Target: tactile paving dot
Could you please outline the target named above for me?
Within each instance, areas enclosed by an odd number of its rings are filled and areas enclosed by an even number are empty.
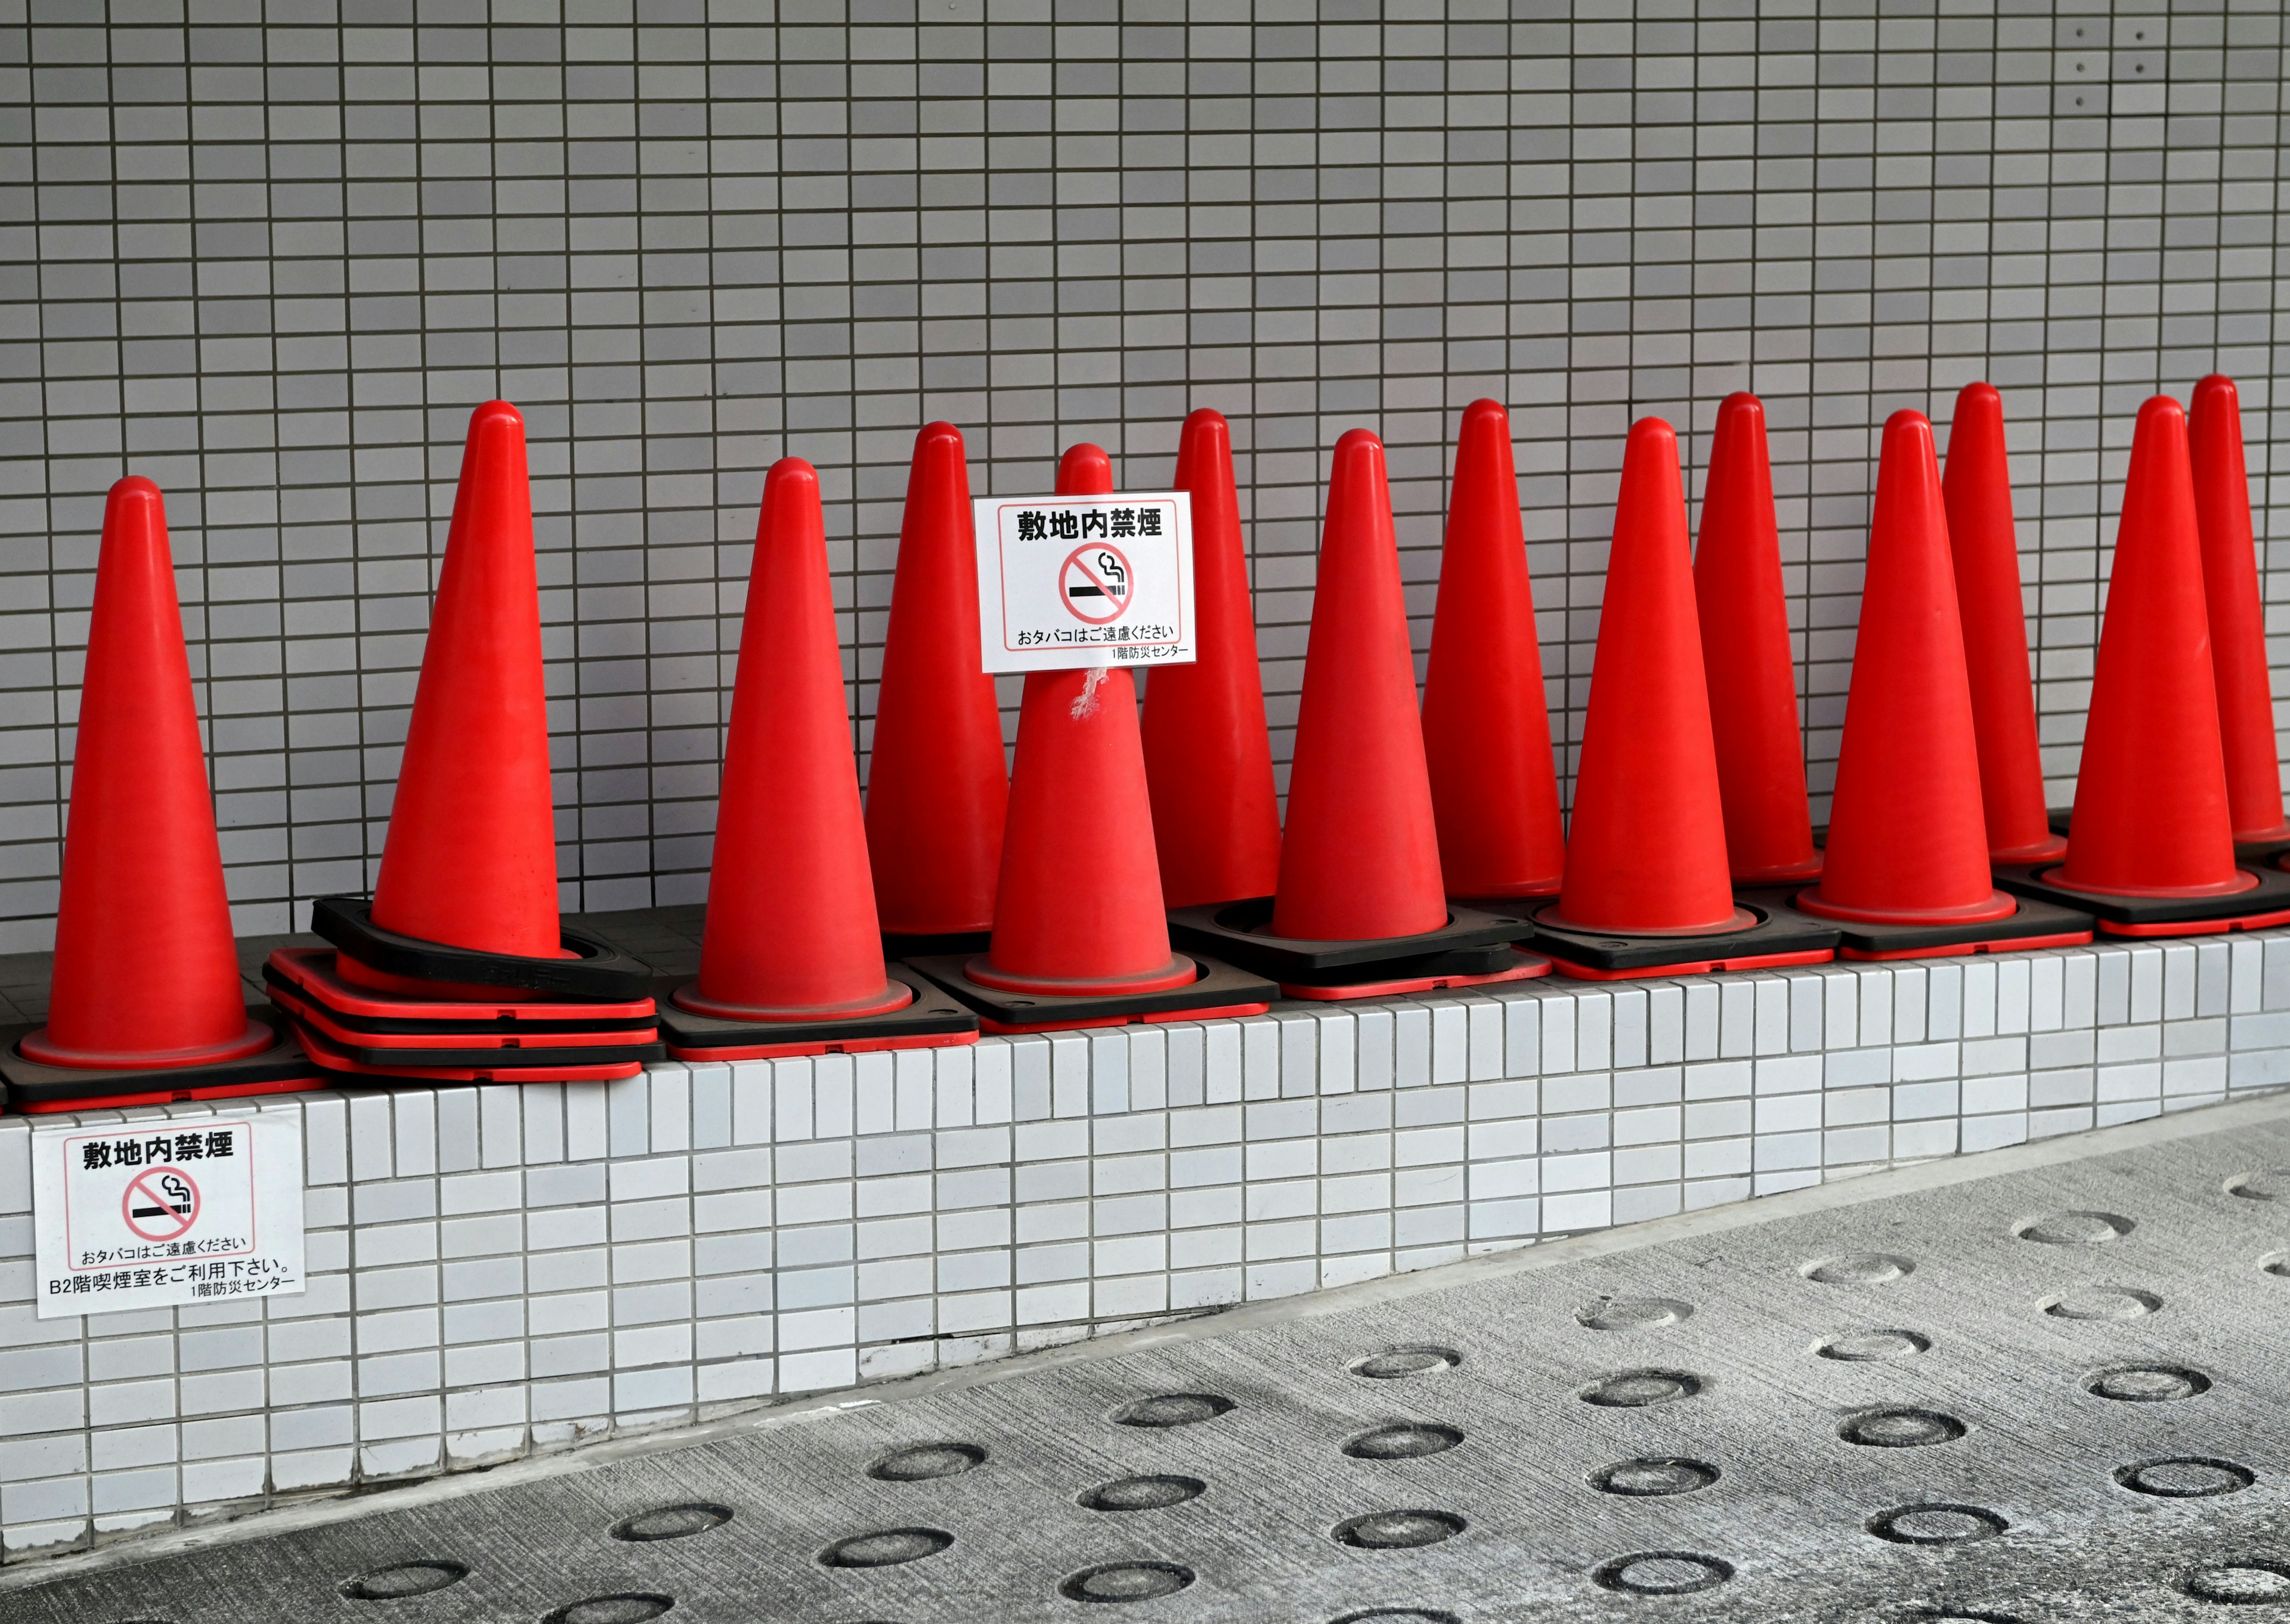
[[[1579,1396],[1583,1402],[1601,1407],[1643,1407],[1673,1402],[1695,1396],[1703,1389],[1701,1379],[1689,1372],[1659,1369],[1642,1369],[1607,1375],[1581,1390]]]
[[[645,1624],[667,1613],[675,1604],[671,1596],[654,1593],[617,1593],[588,1598],[565,1604],[546,1615],[541,1624]]]
[[[2275,1167],[2257,1170],[2235,1176],[2227,1180],[2223,1187],[2228,1194],[2254,1201],[2276,1201],[2290,1197],[2290,1168]]]
[[[1593,1581],[1608,1589],[1645,1596],[1669,1596],[1687,1594],[1717,1587],[1733,1578],[1733,1565],[1717,1557],[1679,1551],[1650,1551],[1614,1557],[1592,1571]]]
[[[1846,1332],[1819,1344],[1814,1350],[1820,1357],[1844,1362],[1871,1362],[1901,1359],[1930,1350],[1931,1339],[1917,1332],[1894,1328]]]
[[[1149,1475],[1116,1479],[1085,1492],[1077,1500],[1085,1508],[1110,1513],[1162,1508],[1191,1500],[1205,1492],[1207,1485],[1199,1479],[1179,1475]]]
[[[1838,1436],[1848,1444],[1874,1447],[1898,1448],[1933,1445],[1958,1440],[1966,1436],[1965,1422],[1939,1412],[1912,1408],[1897,1408],[1865,1412],[1847,1419],[1840,1427]]]
[[[2054,1317],[2078,1321],[2130,1320],[2150,1315],[2163,1307],[2161,1297],[2152,1292],[2134,1288],[2098,1285],[2078,1288],[2045,1299],[2039,1305],[2043,1312]]]
[[[1086,1603],[1115,1604],[1149,1600],[1180,1592],[1195,1581],[1194,1571],[1179,1564],[1147,1561],[1106,1563],[1069,1574],[1058,1587],[1060,1594],[1071,1600]]]
[[[2129,1234],[2136,1226],[2132,1219],[2105,1212],[2077,1210],[2022,1220],[2013,1227],[2013,1234],[2019,1238],[2045,1244],[2065,1246],[2101,1244]]]
[[[1660,1297],[1639,1298],[1600,1298],[1577,1308],[1574,1317],[1585,1328],[1605,1332],[1633,1331],[1677,1324],[1693,1315],[1693,1306],[1678,1300]]]
[[[972,1469],[988,1459],[984,1447],[961,1443],[943,1443],[909,1446],[884,1456],[867,1467],[867,1476],[882,1481],[915,1482],[955,1476]]]
[[[2166,1498],[2197,1498],[2234,1493],[2254,1484],[2255,1473],[2232,1461],[2212,1458],[2185,1457],[2155,1460],[2118,1468],[2113,1475],[2118,1484],[2136,1492]]]
[[[1915,1270],[1913,1260],[1890,1253],[1855,1253],[1814,1260],[1802,1265],[1799,1271],[1805,1278],[1823,1284],[1885,1284],[1904,1278]]]
[[[1401,1509],[1367,1514],[1345,1520],[1331,1530],[1331,1537],[1343,1545],[1369,1549],[1388,1549],[1418,1548],[1437,1543],[1464,1531],[1466,1519],[1446,1511],[1428,1509]]]
[[[734,1514],[730,1508],[711,1503],[693,1502],[663,1507],[640,1513],[614,1524],[609,1532],[613,1538],[625,1541],[647,1542],[677,1540],[710,1531],[731,1521]]]
[[[2166,1402],[2195,1396],[2210,1389],[2210,1378],[2199,1372],[2183,1367],[2159,1365],[2119,1367],[2095,1373],[2084,1380],[2084,1388],[2096,1396],[2121,1402],[2142,1403]]]
[[[873,1568],[897,1565],[937,1555],[953,1545],[953,1535],[940,1530],[920,1527],[904,1527],[852,1535],[835,1542],[821,1553],[818,1559],[822,1565],[841,1568]]]
[[[345,1599],[366,1601],[400,1600],[439,1591],[466,1580],[470,1570],[463,1564],[445,1559],[422,1559],[377,1569],[342,1581],[338,1589]]]
[[[1353,1436],[1341,1445],[1341,1453],[1356,1459],[1381,1460],[1417,1458],[1439,1453],[1455,1447],[1464,1440],[1461,1430],[1438,1423],[1410,1423],[1388,1424]]]
[[[1912,1504],[1880,1512],[1869,1518],[1865,1526],[1870,1534],[1895,1543],[1916,1545],[1947,1545],[1966,1543],[1989,1538],[2004,1532],[2009,1524],[2002,1516],[1985,1508],[1968,1505],[1934,1502]]]
[[[1462,1354],[1451,1348],[1428,1345],[1394,1347],[1357,1359],[1348,1367],[1352,1374],[1373,1380],[1406,1379],[1453,1368],[1461,1364]]]
[[[2195,1570],[2185,1575],[2182,1586],[2188,1595],[2206,1602],[2233,1604],[2272,1604],[2290,1601],[2290,1565],[2264,1561],[2247,1561]]]
[[[1115,1411],[1110,1419],[1117,1425],[1151,1428],[1168,1428],[1200,1423],[1223,1415],[1235,1408],[1235,1402],[1219,1396],[1197,1393],[1173,1393],[1133,1401]]]
[[[1613,1463],[1590,1473],[1589,1484],[1602,1492],[1631,1497],[1650,1498],[1693,1492],[1717,1482],[1721,1475],[1715,1466],[1683,1458],[1638,1458]]]

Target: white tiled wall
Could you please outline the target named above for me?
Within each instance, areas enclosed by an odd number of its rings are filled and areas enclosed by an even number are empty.
[[[28,1123],[0,1119],[0,1525],[9,1556],[293,1495],[497,1461],[624,1428],[683,1421],[756,1400],[972,1362],[1134,1323],[1433,1265],[1480,1251],[1771,1193],[1884,1164],[2101,1126],[2290,1081],[2290,931],[2238,939],[1601,987],[1552,981],[1492,992],[881,1055],[659,1069],[626,1084],[378,1091],[278,1099],[262,1107],[304,1116],[312,1285],[305,1296],[41,1323],[31,1302]]]

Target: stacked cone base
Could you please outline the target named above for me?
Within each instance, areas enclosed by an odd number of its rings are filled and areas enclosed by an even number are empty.
[[[1839,935],[1838,956],[1850,960],[1878,961],[1961,956],[2083,945],[2093,939],[2094,921],[2090,914],[2046,900],[2019,897],[2014,912],[2005,917],[1981,922],[1946,924],[1874,923],[1822,916]]]
[[[82,1068],[52,1066],[28,1060],[18,1051],[20,1041],[41,1028],[36,1024],[0,1028],[0,1077],[9,1110],[28,1114],[158,1104],[316,1090],[329,1085],[284,1018],[268,1010],[250,1009],[250,1020],[270,1028],[276,1040],[267,1049],[236,1060],[183,1067]]]
[[[297,1034],[314,1061],[323,1069],[353,1077],[366,1076],[435,1082],[525,1084],[615,1081],[640,1075],[647,1060],[665,1060],[665,1045],[653,1044],[643,1058],[603,1061],[549,1060],[531,1064],[505,1058],[534,1052],[492,1051],[505,1059],[466,1064],[427,1064],[390,1058],[379,1061],[363,1060],[308,1026],[298,1026]]]
[[[991,1034],[1020,1034],[1265,1013],[1278,989],[1271,983],[1213,958],[1191,955],[1196,975],[1190,983],[1156,991],[1074,996],[1005,990],[973,980],[970,973],[975,956],[949,955],[912,959],[906,965],[976,1012],[981,1029]]]
[[[564,957],[545,958],[491,953],[401,935],[374,924],[370,899],[325,896],[313,902],[312,930],[369,969],[407,981],[543,994],[569,998],[604,1001],[647,996],[652,972],[647,966],[607,942],[575,931],[560,931]]]
[[[2082,891],[2054,884],[2059,864],[1999,865],[1994,871],[1996,885],[2017,896],[2049,902],[2093,916],[2099,933],[2126,937],[2166,937],[2223,933],[2268,928],[2290,923],[2290,876],[2273,867],[2242,864],[2240,870],[2254,883],[2233,892],[2192,897],[2153,897]]]
[[[1173,940],[1188,948],[1207,948],[1253,972],[1274,980],[1288,996],[1323,1001],[1381,996],[1527,979],[1549,973],[1550,964],[1538,956],[1515,953],[1510,945],[1527,932],[1521,915],[1450,903],[1447,925],[1439,930],[1395,937],[1357,940],[1308,940],[1271,934],[1273,898],[1261,897],[1229,904],[1178,908],[1169,914]]]
[[[341,980],[332,953],[322,949],[276,949],[265,967],[265,982],[273,1004],[292,1019],[296,1030],[348,1060],[368,1066],[414,1065],[422,1067],[585,1064],[666,1059],[647,1001],[602,1006],[549,1004],[465,1005],[366,989]]]
[[[1742,971],[1829,962],[1834,957],[1840,936],[1838,925],[1797,912],[1789,906],[1790,891],[1737,892],[1736,900],[1753,922],[1742,928],[1701,934],[1650,936],[1589,930],[1551,922],[1552,908],[1535,910],[1532,946],[1552,959],[1559,974],[1575,980],[1610,980]]]
[[[680,1006],[671,997],[661,1000],[658,1017],[671,1058],[685,1060],[735,1060],[970,1044],[977,1040],[979,1021],[968,1010],[919,975],[897,964],[885,967],[889,980],[909,989],[911,998],[899,1008],[880,1013],[839,1019],[737,1020],[701,1013]]]

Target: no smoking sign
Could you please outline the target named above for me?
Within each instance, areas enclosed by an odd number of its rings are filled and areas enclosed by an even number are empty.
[[[1189,662],[1195,659],[1189,495],[1168,493],[978,500],[974,502],[983,663],[987,672]]]

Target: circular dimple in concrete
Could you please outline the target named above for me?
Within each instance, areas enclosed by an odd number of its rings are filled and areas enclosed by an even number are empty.
[[[2290,1250],[2278,1250],[2266,1254],[2259,1260],[2261,1270],[2278,1276],[2290,1277]]]
[[[1673,1402],[1694,1396],[1702,1390],[1702,1379],[1688,1372],[1670,1370],[1649,1369],[1621,1372],[1605,1377],[1580,1391],[1581,1401],[1601,1407],[1642,1407]]]
[[[2068,1246],[2105,1244],[2128,1234],[2136,1227],[2133,1220],[2106,1212],[2077,1210],[2022,1220],[2013,1227],[2013,1234],[2019,1238],[2046,1244]]]
[[[1462,1355],[1451,1348],[1429,1345],[1395,1347],[1356,1360],[1349,1368],[1353,1374],[1373,1380],[1405,1379],[1455,1367],[1461,1362]]]
[[[1083,1603],[1114,1604],[1149,1600],[1173,1594],[1193,1584],[1196,1576],[1191,1569],[1175,1563],[1143,1561],[1103,1564],[1079,1571],[1061,1582],[1058,1592],[1066,1598]]]
[[[2121,1321],[2147,1316],[2162,1308],[2162,1300],[2155,1293],[2135,1288],[2096,1285],[2075,1288],[2046,1299],[2039,1305],[2046,1315],[2058,1318],[2080,1321]]]
[[[341,1582],[338,1591],[345,1599],[370,1601],[404,1599],[441,1590],[462,1581],[470,1572],[464,1564],[444,1559],[421,1559],[375,1570]]]
[[[2207,1375],[2186,1367],[2157,1365],[2118,1367],[2086,1377],[2083,1386],[2096,1396],[2121,1402],[2160,1403],[2191,1397],[2207,1391],[2212,1384]]]
[[[730,1508],[711,1503],[693,1502],[659,1508],[638,1514],[614,1524],[609,1532],[613,1538],[625,1541],[649,1542],[682,1539],[709,1531],[731,1521],[734,1514]]]
[[[1624,1332],[1675,1324],[1689,1317],[1693,1311],[1691,1305],[1674,1299],[1653,1297],[1646,1298],[1599,1298],[1575,1309],[1575,1319],[1586,1328],[1604,1332]]]
[[[1932,1340],[1914,1331],[1889,1328],[1843,1333],[1817,1346],[1814,1351],[1820,1357],[1844,1362],[1872,1362],[1902,1359],[1929,1350]]]
[[[2003,1532],[2009,1524],[2001,1515],[1975,1506],[1943,1503],[1918,1503],[1877,1513],[1864,1524],[1870,1534],[1895,1543],[1916,1545],[1948,1545],[1973,1542]]]
[[[620,1593],[592,1597],[571,1603],[546,1615],[542,1624],[645,1624],[669,1612],[675,1604],[669,1596],[650,1593]]]
[[[1653,1551],[1636,1553],[1611,1559],[1592,1571],[1593,1581],[1607,1589],[1645,1596],[1673,1596],[1695,1592],[1721,1585],[1734,1576],[1733,1565],[1718,1558],[1689,1552]]]
[[[941,1443],[905,1447],[878,1460],[867,1467],[867,1475],[880,1481],[915,1482],[955,1476],[970,1470],[987,1460],[987,1451],[980,1446],[959,1443]]]
[[[2204,1601],[2229,1604],[2266,1604],[2290,1601],[2290,1565],[2269,1561],[2246,1561],[2191,1571],[2182,1582],[2188,1595]]]
[[[1903,1408],[1867,1412],[1848,1419],[1839,1428],[1839,1436],[1847,1443],[1871,1447],[1902,1448],[1938,1444],[1962,1438],[1967,1430],[1964,1423],[1954,1417],[1929,1410]]]
[[[1160,1508],[1190,1500],[1205,1492],[1206,1484],[1199,1479],[1176,1475],[1149,1475],[1117,1479],[1091,1489],[1078,1498],[1084,1508],[1107,1512],[1123,1512]]]
[[[1462,1532],[1466,1525],[1465,1518],[1445,1511],[1429,1509],[1402,1509],[1368,1514],[1345,1520],[1331,1531],[1331,1537],[1343,1545],[1367,1549],[1389,1549],[1418,1548],[1437,1543]]]
[[[873,1568],[896,1565],[925,1558],[943,1551],[955,1543],[951,1534],[932,1528],[908,1527],[877,1531],[847,1537],[828,1547],[817,1559],[825,1566],[841,1568]]]
[[[1132,1402],[1117,1410],[1110,1418],[1118,1425],[1151,1428],[1169,1428],[1200,1423],[1221,1416],[1236,1408],[1234,1402],[1220,1396],[1194,1393],[1179,1393],[1157,1396]]]
[[[1464,1436],[1459,1429],[1437,1423],[1410,1423],[1385,1425],[1349,1438],[1341,1445],[1341,1452],[1350,1458],[1378,1460],[1418,1458],[1443,1452],[1461,1444]]]
[[[2113,1476],[2119,1484],[2136,1492],[2166,1498],[2201,1498],[2233,1493],[2254,1484],[2256,1476],[2247,1468],[2231,1461],[2210,1458],[2187,1457],[2155,1460],[2118,1468]]]
[[[2290,1168],[2277,1167],[2258,1170],[2239,1174],[2227,1180],[2223,1188],[2228,1194],[2246,1199],[2259,1201],[2275,1201],[2290,1198]]]
[[[1693,1492],[1718,1481],[1718,1468],[1700,1461],[1679,1458],[1638,1458],[1617,1462],[1599,1468],[1589,1476],[1590,1485],[1602,1492],[1637,1498],[1658,1497]]]
[[[1855,1253],[1818,1260],[1801,1265],[1799,1272],[1804,1277],[1819,1283],[1836,1284],[1881,1284],[1900,1280],[1914,1271],[1913,1260],[1890,1253]]]

